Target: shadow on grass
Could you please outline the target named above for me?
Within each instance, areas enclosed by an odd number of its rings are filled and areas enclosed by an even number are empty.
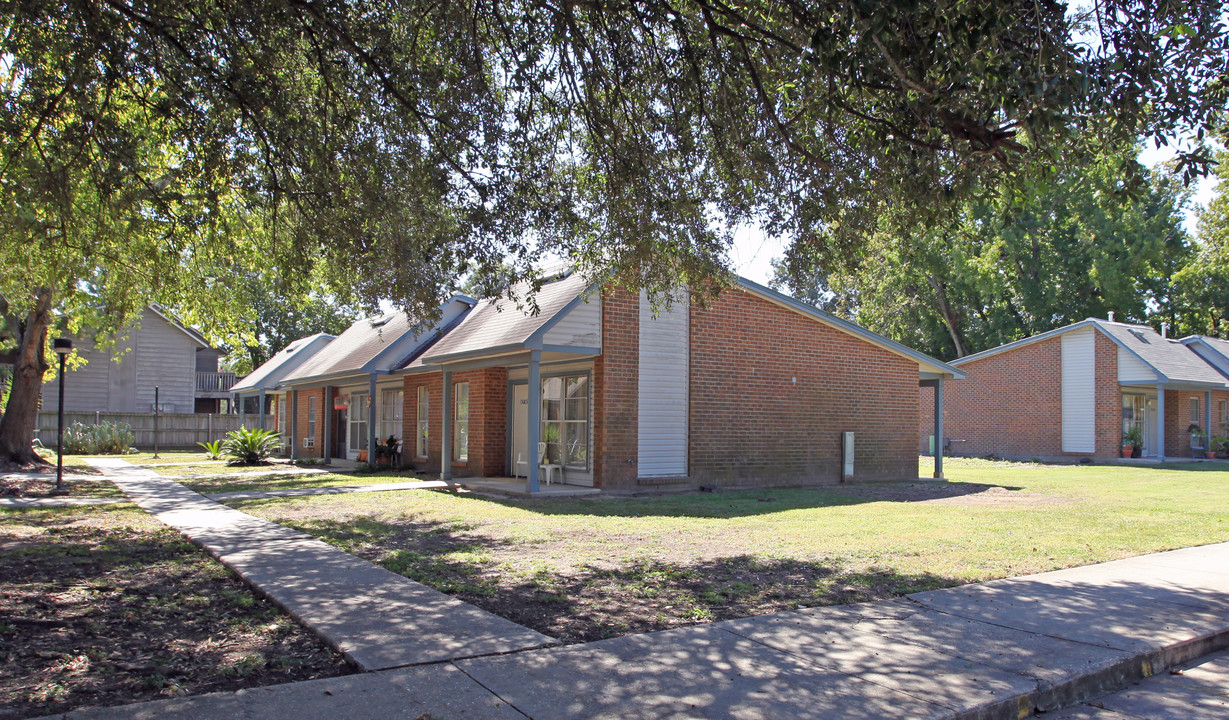
[[[109,508],[17,511],[0,514],[0,593],[6,599],[0,609],[0,665],[0,696],[19,717],[66,711],[76,707],[123,704],[169,696],[226,690],[346,673],[344,661],[266,601],[258,598],[231,573],[172,530],[144,517],[140,510]]]
[[[984,493],[1004,491],[1011,493],[1024,492],[1024,487],[977,483],[887,482],[881,483],[858,483],[830,486],[795,488],[773,488],[727,491],[715,493],[691,492],[674,495],[652,496],[598,496],[566,498],[519,499],[485,496],[474,499],[522,509],[543,515],[589,515],[601,517],[655,517],[730,518],[772,514],[790,510],[848,506],[876,502],[919,502],[977,496]]]
[[[792,609],[868,601],[962,584],[968,581],[926,573],[908,575],[886,567],[854,571],[835,558],[821,562],[739,555],[677,563],[648,558],[594,561],[562,572],[524,554],[524,542],[473,536],[467,522],[434,522],[412,519],[391,523],[365,517],[347,521],[316,519],[286,524],[379,564],[388,569],[542,633],[570,642],[586,642],[615,636],[656,631],[686,625],[752,616]]]

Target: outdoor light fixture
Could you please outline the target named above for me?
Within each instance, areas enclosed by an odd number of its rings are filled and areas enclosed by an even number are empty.
[[[65,338],[55,338],[53,342],[53,350],[59,357],[59,386],[58,409],[57,438],[57,476],[55,494],[64,494],[62,479],[63,463],[62,441],[63,433],[64,398],[65,378],[65,357],[73,351],[73,344],[71,339]]]

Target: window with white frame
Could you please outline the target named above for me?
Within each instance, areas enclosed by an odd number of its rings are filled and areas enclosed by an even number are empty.
[[[469,382],[459,382],[454,384],[453,445],[453,459],[458,462],[468,462],[469,399]]]
[[[1196,396],[1189,399],[1190,418],[1189,423],[1202,426],[1202,420],[1200,417],[1200,400]]]
[[[313,396],[308,398],[307,429],[307,437],[315,439],[316,435],[317,407],[317,398]]]
[[[285,439],[287,424],[287,410],[288,403],[285,402],[285,398],[279,397],[275,399],[275,410],[277,418],[277,432]]]
[[[588,470],[589,424],[589,378],[587,374],[545,378],[542,383],[541,434],[542,442],[546,443],[546,462],[582,470]]]
[[[1220,434],[1225,435],[1229,430],[1229,401],[1222,399],[1218,401],[1218,411],[1220,430]]]
[[[402,438],[403,430],[402,426],[404,394],[403,390],[384,390],[381,395],[380,418],[380,441],[386,441],[391,437],[395,437],[399,442]]]
[[[425,459],[428,455],[428,439],[429,435],[428,412],[429,403],[428,388],[420,385],[417,390],[416,423],[416,456]]]

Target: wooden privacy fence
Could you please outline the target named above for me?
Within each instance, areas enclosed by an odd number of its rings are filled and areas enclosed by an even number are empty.
[[[228,432],[238,429],[240,425],[240,415],[202,414],[177,414],[161,413],[157,416],[158,434],[158,445],[160,449],[186,448],[197,449],[197,443],[222,439]],[[135,436],[134,445],[143,451],[150,451],[154,446],[155,413],[64,412],[64,427],[68,428],[76,422],[89,426],[104,421],[124,423],[131,427]],[[39,413],[37,436],[45,447],[55,448],[58,416],[55,411],[43,411]],[[259,424],[258,419],[248,418],[248,428]]]

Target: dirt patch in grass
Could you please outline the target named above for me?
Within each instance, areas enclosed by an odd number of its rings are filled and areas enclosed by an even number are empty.
[[[56,478],[54,473],[35,477],[21,477],[11,476],[0,479],[0,497],[41,498],[55,496]],[[123,493],[108,480],[100,476],[95,478],[64,479],[63,485],[69,497],[123,497]],[[75,469],[71,472],[76,473]]]
[[[18,717],[32,717],[87,706],[104,706],[337,675],[349,672],[343,659],[267,601],[260,599],[227,570],[171,530],[128,505],[103,508],[7,511],[0,515],[0,704]]]
[[[1027,491],[1017,487],[968,483],[926,482],[910,482],[906,483],[892,483],[837,486],[832,492],[864,500],[955,505],[1000,506],[1007,507],[1036,506],[1071,503],[1071,499]]]

